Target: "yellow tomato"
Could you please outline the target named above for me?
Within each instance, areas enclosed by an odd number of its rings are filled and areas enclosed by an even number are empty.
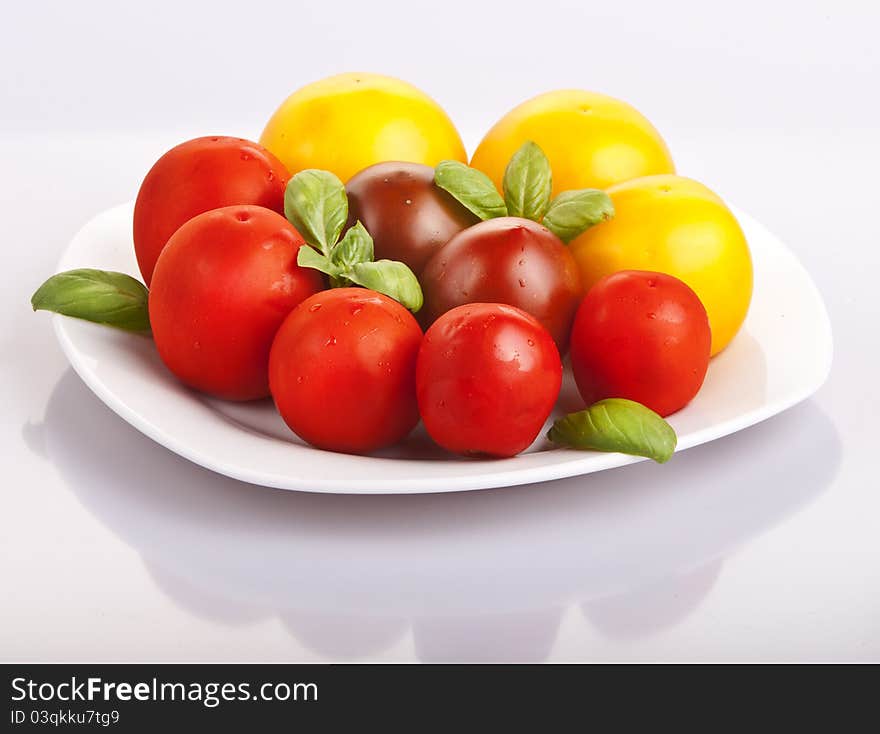
[[[292,175],[308,167],[331,170],[344,182],[364,168],[378,162],[391,160],[421,163],[433,166],[445,158],[466,161],[466,153],[456,128],[443,110],[433,99],[410,84],[390,77],[365,73],[345,73],[312,83],[291,94],[271,117],[260,139],[261,144],[281,160]]]
[[[664,173],[675,173],[675,168],[666,144],[651,123],[633,107],[617,99],[597,93],[579,90],[562,90],[545,93],[526,101],[501,118],[484,137],[471,160],[471,166],[485,172],[500,189],[505,168],[513,153],[525,142],[530,140],[538,144],[548,157],[552,167],[554,195],[566,189],[603,188],[636,177]]]
[[[646,270],[666,273],[681,279],[694,290],[707,310],[712,333],[711,355],[717,354],[728,344],[743,323],[750,303],[753,283],[752,262],[747,242],[735,217],[720,198],[705,186],[691,179],[673,175],[658,175],[628,181],[607,189],[616,212],[612,219],[589,229],[569,244],[580,268],[585,289],[606,275],[623,270]]]

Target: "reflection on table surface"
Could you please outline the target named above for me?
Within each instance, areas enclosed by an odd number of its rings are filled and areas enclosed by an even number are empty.
[[[158,588],[190,613],[233,626],[275,615],[300,642],[331,660],[367,657],[390,647],[410,631],[421,660],[543,660],[550,654],[563,613],[575,604],[599,633],[615,638],[648,636],[685,618],[711,591],[728,553],[797,510],[824,490],[836,474],[842,450],[833,424],[811,401],[746,431],[678,455],[664,467],[647,462],[598,474],[524,487],[440,495],[352,496],[309,494],[266,489],[228,479],[191,464],[144,437],[112,413],[68,370],[54,389],[42,426],[25,425],[31,446],[41,446],[85,508],[141,554]]]

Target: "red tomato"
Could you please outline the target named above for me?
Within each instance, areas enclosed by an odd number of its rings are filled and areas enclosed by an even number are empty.
[[[422,333],[412,314],[396,301],[379,293],[361,288],[340,288],[319,293],[307,299],[290,314],[278,332],[271,350],[269,369],[271,392],[280,413],[290,428],[305,441],[319,448],[349,453],[367,453],[396,443],[404,438],[419,420],[415,391],[415,366]]]
[[[532,316],[517,308],[502,304],[475,303],[456,307],[439,318],[426,333],[419,355],[416,378],[419,407],[427,431],[438,444],[452,452],[468,455],[513,456],[527,448],[537,436],[555,403],[561,386],[562,368],[558,350],[549,332]]]
[[[534,316],[549,330],[561,352],[565,352],[574,315],[583,292],[576,262],[564,243],[546,228],[530,220],[513,217],[501,217],[482,222],[466,229],[454,236],[427,261],[420,277],[425,299],[423,319],[428,324],[453,307],[468,303],[489,302],[508,304],[522,309]]]
[[[572,331],[571,353],[572,369],[581,395],[587,404],[610,397],[625,398],[642,403],[663,417],[683,408],[700,391],[708,366],[711,343],[711,335],[706,309],[691,288],[675,277],[659,273],[639,271],[622,271],[602,278],[592,287],[579,307]]]
[[[150,285],[154,268],[160,253],[173,233],[194,216],[213,209],[240,204],[258,205],[283,213],[283,200],[289,173],[277,158],[259,144],[239,138],[214,136],[199,138],[180,144],[163,155],[149,171],[140,188],[134,209],[133,234],[136,255],[139,267],[146,284]]]
[[[268,362],[272,341],[283,320],[297,304],[323,287],[323,280],[317,271],[297,266],[297,254],[304,241],[291,224],[279,214],[258,206],[231,206],[196,215],[173,234],[157,263],[149,296],[150,321],[156,346],[163,361],[182,382],[215,396],[235,400],[255,399],[269,395]]]

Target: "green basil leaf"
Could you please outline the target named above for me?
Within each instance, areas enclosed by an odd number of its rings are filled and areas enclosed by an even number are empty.
[[[373,261],[374,257],[374,246],[372,238],[359,220],[346,233],[342,240],[333,248],[330,259],[333,264],[345,269],[349,269],[357,263]]]
[[[553,199],[541,223],[555,234],[566,244],[595,224],[611,219],[614,215],[614,208],[610,198],[604,191],[593,189],[563,191]]]
[[[435,184],[446,191],[470,211],[482,220],[505,216],[509,213],[504,201],[487,175],[458,161],[446,160],[439,163],[435,170]]]
[[[308,169],[298,173],[289,180],[285,191],[284,204],[285,215],[307,242],[325,255],[329,255],[333,246],[337,242],[348,217],[348,202],[344,186],[338,177],[328,171]]]
[[[354,283],[381,293],[395,299],[412,312],[416,312],[423,306],[423,294],[417,278],[410,268],[402,262],[387,260],[381,260],[374,262],[364,262],[355,264],[352,268],[343,274]]]
[[[304,245],[299,248],[297,259],[297,264],[301,267],[315,269],[332,277],[338,276],[341,272],[341,268],[334,264],[325,256],[318,252],[310,246]]]
[[[552,183],[552,174],[549,161],[543,151],[535,142],[527,141],[514,154],[506,167],[503,179],[503,193],[509,215],[527,218],[539,222],[546,212],[550,202]]]
[[[40,286],[31,298],[33,310],[45,310],[129,331],[149,333],[148,290],[141,282],[126,274],[92,269],[76,269],[52,276]]]
[[[547,436],[555,443],[579,449],[591,449],[600,451],[617,452],[650,458],[659,463],[664,463],[673,455],[677,442],[677,437],[673,428],[660,416],[640,403],[624,399],[612,398],[599,401],[585,410],[569,414],[555,421]]]

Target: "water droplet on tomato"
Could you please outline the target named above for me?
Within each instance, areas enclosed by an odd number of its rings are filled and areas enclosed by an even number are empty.
[[[310,306],[309,309],[310,312],[315,312],[319,310],[323,304],[317,303]]]
[[[650,312],[647,314],[647,318],[650,319],[656,319],[656,315],[654,312]]]
[[[335,336],[331,336],[325,341],[324,346],[333,346],[337,344],[337,341]]]
[[[526,283],[524,279],[520,278],[518,281],[520,287],[526,287]]]

